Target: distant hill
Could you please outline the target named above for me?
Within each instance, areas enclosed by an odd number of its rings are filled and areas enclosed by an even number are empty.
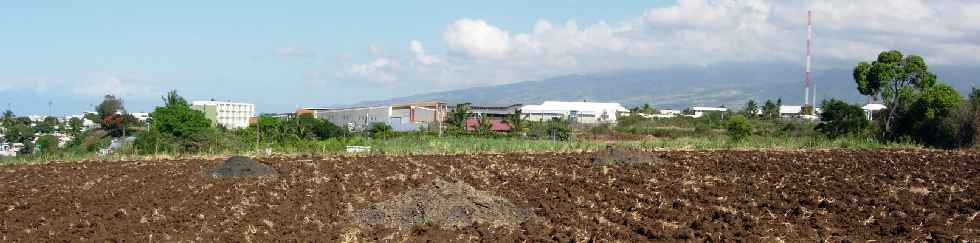
[[[527,81],[501,85],[470,88],[402,97],[385,100],[362,102],[356,105],[376,105],[428,100],[437,100],[449,103],[500,104],[535,104],[546,100],[618,102],[628,106],[632,106],[649,103],[659,108],[684,108],[694,105],[740,107],[749,99],[761,100],[782,98],[785,104],[800,104],[803,99],[803,70],[795,65],[777,64],[760,65],[717,65],[702,67],[679,67],[657,70],[627,70],[594,74],[561,76],[537,81]],[[812,77],[816,85],[818,100],[836,98],[858,103],[866,100],[856,92],[851,69],[832,69],[815,72]],[[980,68],[956,66],[932,66],[932,70],[944,81],[952,85],[964,94],[980,81]]]

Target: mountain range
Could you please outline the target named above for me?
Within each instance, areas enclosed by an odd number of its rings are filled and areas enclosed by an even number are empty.
[[[360,102],[359,106],[390,104],[435,100],[452,104],[466,102],[483,105],[536,104],[548,100],[574,101],[619,102],[629,107],[648,103],[660,109],[670,108],[679,109],[691,106],[712,106],[741,107],[750,99],[760,101],[782,99],[784,104],[800,104],[803,100],[803,69],[795,65],[769,63],[755,65],[733,64],[729,65],[721,64],[705,66],[685,66],[646,70],[624,70],[600,73],[568,75],[533,81],[526,81],[500,85],[469,88],[407,96],[383,100]],[[816,89],[817,100],[835,98],[861,104],[867,100],[857,92],[852,76],[852,69],[840,68],[815,71],[812,76]],[[941,81],[948,83],[965,95],[980,79],[980,68],[964,66],[934,66],[929,68],[938,75]]]

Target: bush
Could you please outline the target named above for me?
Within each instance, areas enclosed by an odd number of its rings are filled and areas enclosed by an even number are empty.
[[[370,124],[368,131],[370,137],[378,139],[384,139],[388,138],[393,137],[394,134],[393,129],[390,125],[383,123],[378,122]]]
[[[741,115],[736,115],[728,118],[727,129],[727,133],[731,140],[737,142],[742,140],[750,135],[752,131],[752,126],[749,122],[748,119]]]
[[[817,125],[815,129],[829,138],[835,138],[850,134],[857,134],[862,132],[869,126],[870,122],[866,119],[864,111],[860,107],[835,99],[828,101],[824,101],[822,105],[824,111],[820,114],[822,123]]]
[[[37,143],[35,146],[36,152],[46,153],[50,154],[58,151],[59,149],[58,145],[60,141],[59,141],[58,137],[51,135],[45,135],[38,138]]]
[[[600,124],[600,125],[592,127],[589,129],[591,134],[596,135],[602,135],[611,134],[612,130],[609,124]]]
[[[973,88],[969,100],[944,121],[944,127],[953,137],[952,147],[966,148],[967,147],[976,147],[980,141],[980,89]]]
[[[533,138],[554,140],[563,141],[569,140],[570,134],[569,122],[565,120],[552,120],[554,121],[534,122],[528,122],[529,131],[528,135]]]

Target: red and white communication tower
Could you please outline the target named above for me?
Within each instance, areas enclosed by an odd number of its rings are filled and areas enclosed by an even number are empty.
[[[811,50],[812,28],[812,24],[811,20],[812,16],[812,11],[808,10],[807,21],[807,32],[806,49],[805,84],[805,89],[804,106],[810,105],[814,105],[816,99],[815,90],[814,91],[813,99],[813,103],[810,102],[810,88],[812,83],[811,78]]]

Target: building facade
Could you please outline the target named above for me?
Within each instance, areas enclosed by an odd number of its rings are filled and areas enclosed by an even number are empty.
[[[384,123],[390,126],[396,131],[414,131],[421,128],[437,126],[446,118],[446,104],[437,102],[421,102],[417,103],[386,106],[343,108],[306,108],[298,110],[297,113],[313,113],[315,118],[324,119],[338,126],[344,127],[351,131],[363,131],[369,128],[372,123]]]
[[[618,103],[575,102],[546,101],[540,105],[528,105],[521,108],[522,119],[534,121],[543,121],[555,119],[566,119],[572,122],[587,124],[608,123],[615,123],[618,116],[622,113],[629,113],[629,110]]]
[[[208,119],[212,121],[212,125],[219,125],[231,129],[236,129],[245,128],[249,126],[251,118],[255,116],[255,105],[247,103],[226,102],[218,101],[194,101],[192,104],[192,108],[203,112]]]
[[[140,122],[147,122],[149,118],[149,113],[128,113],[131,115],[135,118]]]
[[[704,116],[706,113],[711,112],[719,112],[723,113],[728,111],[728,109],[724,107],[691,107],[690,110],[691,114],[688,116],[696,118]]]
[[[391,113],[391,106],[378,106],[376,107],[339,108],[335,109],[321,109],[315,111],[315,117],[319,119],[324,119],[338,126],[343,127],[351,131],[362,131],[367,129],[370,124],[379,122],[384,123],[390,123]]]

